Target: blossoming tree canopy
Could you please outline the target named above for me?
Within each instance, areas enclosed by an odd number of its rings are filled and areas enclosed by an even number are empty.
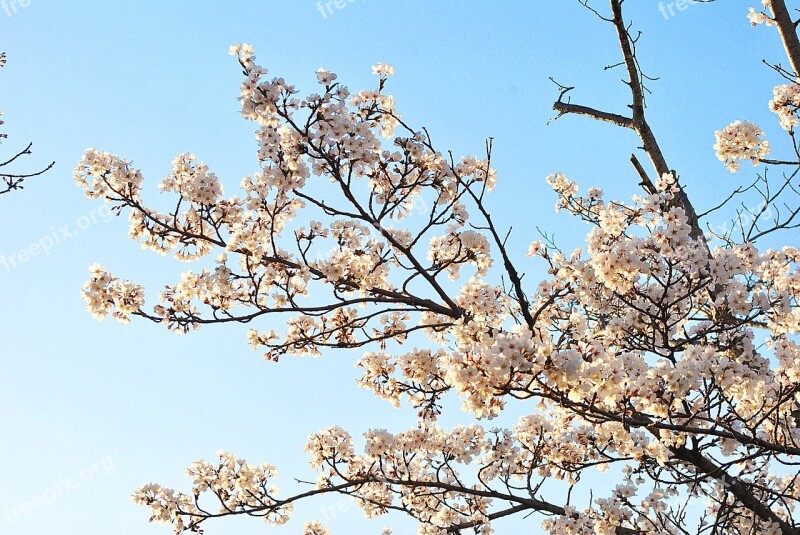
[[[622,0],[610,0],[606,11],[581,2],[616,32],[631,100],[628,116],[571,103],[565,85],[553,107],[561,115],[583,115],[635,131],[652,169],[630,157],[641,189],[627,201],[610,200],[595,186],[582,195],[576,182],[557,172],[546,178],[556,194],[556,206],[587,222],[585,246],[565,253],[548,240],[532,242],[526,253],[549,273],[539,284],[529,284],[484,201],[496,182],[490,139],[483,157],[456,158],[434,146],[428,133],[405,123],[386,89],[392,66],[375,64],[376,87],[352,93],[327,68],[316,71],[319,91],[306,96],[283,78],[268,78],[248,44],[231,47],[246,76],[241,86],[242,115],[257,124],[259,171],[243,179],[238,193],[226,196],[217,176],[191,153],[178,155],[159,187],[176,200],[170,213],[149,208],[141,196],[143,177],[127,160],[90,148],[76,168],[75,179],[88,195],[129,210],[130,236],[145,248],[205,267],[187,271],[148,309],[143,288],[94,264],[82,295],[92,316],[126,321],[141,316],[180,333],[217,323],[259,323],[260,316],[288,314],[283,331],[252,329],[246,333],[251,346],[275,362],[285,355],[318,355],[330,348],[362,348],[360,386],[397,406],[409,405],[418,412],[418,426],[396,434],[373,428],[359,441],[339,426],[311,434],[306,447],[318,481],[285,497],[277,491],[275,466],[251,463],[226,452],[188,467],[192,488],[184,492],[149,483],[134,492],[133,501],[150,508],[152,521],[170,523],[176,532],[197,531],[221,517],[248,514],[275,525],[287,522],[295,502],[331,492],[351,496],[369,518],[400,511],[419,521],[419,534],[493,533],[493,521],[517,513],[551,533],[798,533],[800,434],[800,321],[797,234],[799,153],[794,133],[800,107],[800,41],[784,0],[765,0],[748,14],[750,22],[775,27],[793,69],[775,68],[784,77],[769,103],[792,148],[783,159],[772,160],[764,131],[741,119],[716,132],[716,155],[734,173],[742,160],[787,170],[779,179],[765,175],[735,189],[714,211],[741,195],[757,193],[765,208],[712,240],[675,171],[671,169],[645,114],[646,83]],[[587,486],[581,474],[597,468],[619,478],[608,490],[577,506],[571,490]],[[453,394],[476,423],[445,430],[436,422]],[[485,426],[487,421],[509,410],[526,407],[511,428]],[[329,533],[313,518],[305,526],[306,535]],[[759,248],[765,237],[790,242],[778,249]],[[407,218],[419,199],[425,199],[425,214]]]

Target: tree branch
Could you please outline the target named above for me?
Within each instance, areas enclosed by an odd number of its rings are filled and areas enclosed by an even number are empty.
[[[787,55],[793,70],[796,77],[800,75],[800,40],[797,35],[795,23],[792,21],[784,0],[772,0],[769,4]]]
[[[559,112],[559,117],[568,114],[574,114],[588,116],[594,119],[614,124],[626,128],[634,129],[634,124],[632,119],[621,115],[601,111],[590,107],[559,101],[553,104],[553,109]]]

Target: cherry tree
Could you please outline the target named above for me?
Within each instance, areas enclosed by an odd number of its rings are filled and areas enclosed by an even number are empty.
[[[47,167],[37,172],[23,173],[16,171],[10,172],[5,169],[16,162],[21,158],[32,154],[31,149],[33,143],[29,143],[26,147],[9,158],[4,160],[0,160],[0,191],[0,195],[5,194],[13,190],[24,189],[22,184],[25,179],[41,175],[49,170],[54,166],[55,162],[50,163]],[[5,67],[7,60],[6,52],[0,52],[0,68]],[[4,133],[0,133],[0,139],[7,139],[8,135]],[[4,121],[0,120],[0,125],[4,125]]]
[[[398,512],[418,520],[420,534],[492,533],[494,520],[517,514],[550,533],[759,533],[787,535],[800,532],[798,515],[800,444],[799,250],[795,247],[763,248],[760,243],[797,240],[800,149],[793,130],[800,122],[800,40],[784,0],[765,0],[747,15],[751,23],[775,27],[790,66],[771,65],[780,81],[769,104],[788,137],[789,154],[772,160],[764,131],[749,121],[735,121],[716,132],[715,153],[731,173],[744,161],[778,170],[737,187],[708,213],[698,213],[646,120],[647,77],[635,52],[639,37],[623,14],[623,0],[602,7],[581,3],[617,36],[630,104],[627,113],[613,113],[570,101],[570,87],[558,85],[557,116],[582,115],[637,133],[642,151],[633,157],[631,200],[608,200],[598,187],[581,193],[577,184],[559,172],[546,177],[561,209],[586,222],[588,234],[582,247],[566,253],[550,239],[531,237],[526,267],[507,248],[508,230],[497,227],[485,202],[497,182],[489,139],[484,156],[456,158],[433,144],[428,132],[405,123],[386,87],[393,67],[377,63],[375,88],[351,93],[330,70],[318,69],[319,92],[304,96],[283,78],[268,78],[248,44],[230,47],[243,69],[242,115],[257,124],[259,171],[243,179],[239,194],[225,197],[219,178],[192,154],[180,154],[158,187],[175,197],[174,209],[164,212],[148,207],[141,195],[143,177],[126,159],[94,149],[87,150],[74,175],[87,195],[129,210],[130,237],[157,253],[201,265],[165,288],[154,307],[145,307],[145,288],[94,265],[82,294],[91,315],[127,323],[135,316],[183,333],[211,324],[248,323],[247,341],[268,360],[361,347],[359,386],[397,406],[406,404],[418,412],[418,426],[397,434],[374,428],[358,439],[338,426],[313,433],[305,447],[319,478],[293,494],[279,495],[274,465],[250,463],[227,452],[188,467],[192,487],[185,492],[147,483],[134,493],[133,501],[150,509],[151,521],[169,523],[176,533],[198,531],[224,516],[249,515],[275,525],[287,522],[295,502],[333,493],[352,497],[368,518]],[[757,209],[733,210],[732,226],[704,233],[705,217],[750,196],[760,201]],[[436,421],[455,396],[476,423],[444,430]],[[605,494],[578,501],[596,469],[618,478]],[[491,427],[489,420],[511,410],[525,409],[511,428]],[[262,316],[288,317],[281,332],[257,328]],[[523,275],[538,263],[548,275],[533,285]],[[329,533],[318,520],[308,519],[306,535]]]

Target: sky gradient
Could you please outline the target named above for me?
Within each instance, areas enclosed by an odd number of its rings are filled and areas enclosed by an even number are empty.
[[[0,50],[8,53],[8,64],[0,73],[0,109],[4,114],[2,157],[32,141],[35,154],[16,169],[35,170],[55,159],[55,169],[0,200],[0,456],[6,462],[0,481],[0,533],[17,535],[74,534],[153,535],[171,533],[168,527],[147,524],[148,512],[128,501],[132,490],[149,481],[185,488],[184,467],[223,448],[254,462],[272,462],[280,469],[283,494],[297,488],[292,478],[314,479],[302,449],[309,433],[337,423],[356,435],[376,426],[395,431],[414,425],[414,410],[393,408],[354,386],[356,352],[329,353],[318,359],[283,359],[278,365],[262,361],[246,344],[246,326],[215,326],[181,337],[139,320],[124,328],[110,319],[100,324],[89,316],[78,294],[91,264],[98,261],[115,274],[144,284],[151,304],[161,287],[189,267],[144,251],[127,238],[127,223],[85,197],[70,176],[84,149],[93,146],[133,161],[145,176],[144,197],[158,203],[157,185],[178,153],[193,152],[212,167],[232,195],[242,177],[257,170],[254,126],[239,116],[240,67],[227,53],[230,43],[251,42],[261,64],[307,93],[317,91],[315,69],[328,66],[353,90],[374,86],[370,65],[384,61],[397,70],[388,87],[408,123],[429,129],[438,147],[480,156],[486,138],[493,136],[498,185],[489,202],[500,228],[513,225],[512,246],[518,260],[541,226],[570,248],[581,245],[587,228],[552,209],[555,197],[543,180],[550,172],[563,172],[583,186],[602,186],[610,197],[628,198],[638,190],[628,159],[638,142],[632,134],[582,118],[566,117],[547,125],[558,90],[548,77],[574,87],[573,101],[624,114],[628,96],[620,70],[603,70],[620,59],[613,30],[572,0],[487,2],[354,0],[327,7],[312,0],[155,2],[103,2],[95,0],[0,1]],[[700,212],[718,202],[732,189],[754,177],[752,168],[731,176],[713,154],[714,131],[739,118],[757,122],[771,139],[780,139],[778,122],[766,107],[777,79],[760,62],[782,60],[778,39],[770,29],[750,27],[745,16],[749,3],[737,0],[670,11],[646,0],[630,2],[628,17],[644,33],[638,48],[645,73],[661,78],[651,84],[648,116],[670,164],[677,170]],[[298,508],[293,523],[275,533],[298,533],[303,519],[318,517],[338,533],[379,533],[384,524],[406,534],[408,523],[393,517],[363,525],[360,510],[330,496]],[[271,530],[255,519],[209,525],[207,533],[267,534]],[[39,243],[42,253],[25,258],[17,253]],[[281,327],[277,320],[267,320],[259,328]]]

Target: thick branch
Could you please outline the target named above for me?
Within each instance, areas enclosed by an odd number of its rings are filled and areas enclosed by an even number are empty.
[[[641,80],[641,75],[638,68],[630,37],[622,15],[622,0],[611,0],[613,20],[629,79],[627,83],[631,91],[632,97],[632,102],[631,106],[634,126],[643,143],[643,148],[650,158],[659,176],[669,172],[669,168],[652,131],[646,121],[644,111],[644,95]]]
[[[655,186],[640,162],[639,161],[635,154],[632,154],[630,160],[637,172],[640,176],[641,180],[640,184],[648,193],[652,195],[657,193],[657,190]]]
[[[430,488],[436,490],[453,492],[471,496],[502,500],[518,504],[511,508],[495,514],[495,518],[523,511],[537,512],[562,516],[568,514],[565,508],[552,503],[531,497],[523,497],[492,490],[485,490],[437,481],[427,481],[408,479],[366,477],[362,479],[352,480],[327,488],[313,490],[282,500],[276,500],[276,505],[257,507],[243,512],[247,514],[254,512],[264,512],[294,502],[307,497],[330,492],[345,493],[349,490],[356,490],[363,485],[371,483],[379,483],[410,488]],[[642,532],[631,528],[617,527],[615,531],[620,535],[635,535]],[[469,523],[453,527],[457,530],[475,526],[475,523]],[[208,514],[208,518],[224,516],[237,513]],[[362,499],[357,494],[351,495],[357,499]]]
[[[794,22],[792,21],[784,0],[772,0],[770,4],[771,10],[787,55],[793,70],[796,77],[800,75],[800,40],[797,35]]]
[[[670,169],[658,144],[655,136],[645,118],[643,89],[641,81],[641,74],[636,59],[631,39],[622,14],[622,0],[610,0],[613,16],[613,21],[629,78],[628,83],[632,96],[632,106],[634,127],[643,143],[643,148],[650,158],[658,177],[670,172]],[[682,189],[677,193],[677,200],[679,204],[685,211],[692,230],[691,234],[692,238],[702,241],[708,249],[695,209]]]
[[[632,119],[621,115],[601,111],[585,106],[559,101],[553,104],[553,109],[559,112],[560,115],[571,114],[584,115],[602,121],[609,122],[618,126],[634,129],[634,124]]]
[[[777,522],[780,526],[781,532],[785,535],[795,535],[799,533],[789,523],[782,519],[766,505],[759,500],[738,478],[729,475],[720,467],[695,450],[691,450],[684,447],[678,448],[672,447],[671,451],[675,457],[696,467],[698,471],[707,475],[719,481],[726,487],[727,491],[734,495],[746,508],[752,511],[762,520],[770,522]]]

